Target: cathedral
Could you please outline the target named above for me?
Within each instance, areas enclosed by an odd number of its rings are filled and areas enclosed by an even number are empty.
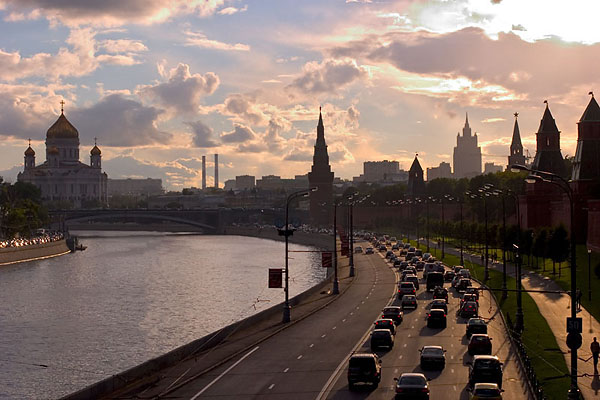
[[[61,102],[61,114],[55,123],[47,130],[46,139],[46,162],[36,166],[35,153],[30,143],[24,154],[24,170],[18,174],[17,181],[30,183],[41,189],[42,199],[45,203],[53,203],[62,206],[69,203],[77,209],[89,205],[97,206],[107,204],[107,174],[101,171],[101,151],[95,144],[90,153],[90,166],[79,161],[79,134],[77,130],[65,117],[63,106],[65,102]]]

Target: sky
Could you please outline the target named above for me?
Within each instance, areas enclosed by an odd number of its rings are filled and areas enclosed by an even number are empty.
[[[88,163],[95,137],[102,152],[102,165],[109,178],[161,178],[169,191],[201,186],[201,156],[207,155],[207,183],[213,185],[213,154],[218,153],[220,184],[239,175],[278,175],[286,179],[310,171],[320,106],[322,110],[331,165],[335,175],[348,180],[362,173],[364,161],[397,160],[407,170],[417,152],[423,169],[452,161],[453,148],[468,112],[470,127],[478,135],[484,162],[506,165],[516,113],[524,147],[535,156],[535,136],[547,102],[561,132],[562,155],[574,156],[578,122],[594,89],[599,88],[600,30],[595,27],[600,4],[597,0],[429,0],[116,0],[94,1],[68,0],[0,0],[0,176],[15,182],[29,138],[36,153],[36,164],[45,161],[45,133],[60,114],[60,101],[65,100],[65,115],[80,133],[82,162]]]

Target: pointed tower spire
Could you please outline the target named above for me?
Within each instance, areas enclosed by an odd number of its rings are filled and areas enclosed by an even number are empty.
[[[463,128],[463,136],[466,137],[470,137],[471,135],[471,130],[468,119],[468,113],[466,112],[465,124]]]
[[[311,222],[316,225],[325,226],[330,223],[330,213],[333,196],[333,186],[334,174],[331,170],[324,134],[324,126],[322,117],[321,106],[319,109],[319,119],[317,127],[317,137],[314,148],[313,163],[311,170],[308,174],[309,187],[312,188],[316,187],[318,191],[310,193],[310,214]],[[323,206],[323,204],[329,204],[329,206]]]
[[[468,114],[468,112],[466,112],[466,114],[465,127],[469,127]]]
[[[533,169],[549,172],[565,177],[566,175],[566,166],[560,150],[560,132],[557,127],[555,120],[550,112],[547,99],[545,102],[546,106],[536,137],[536,154],[532,166]]]
[[[518,112],[514,112],[515,121],[513,130],[512,141],[510,147],[510,154],[508,158],[508,170],[510,166],[516,164],[521,165],[525,165],[526,160],[523,154],[523,148],[520,136],[520,132],[517,117],[518,119]]]

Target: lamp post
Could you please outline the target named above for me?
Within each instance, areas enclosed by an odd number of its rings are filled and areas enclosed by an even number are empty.
[[[458,202],[460,207],[460,265],[464,267],[464,260],[463,251],[464,253],[463,244],[463,238],[464,234],[463,223],[463,202],[459,198]]]
[[[348,204],[348,213],[349,237],[350,250],[349,265],[349,276],[354,278],[355,274],[354,259],[353,253],[354,255],[353,236],[353,206],[354,204],[351,200]]]
[[[591,250],[589,249],[587,249],[588,257],[588,300],[591,301],[592,299],[591,280]]]
[[[441,247],[442,245],[441,252],[441,259],[443,262],[445,255],[445,231],[444,210],[444,198],[447,196],[442,196],[440,200],[441,204],[441,211],[442,227],[441,225],[442,240]]]
[[[293,229],[289,229],[289,205],[293,199],[306,196],[311,192],[317,191],[317,187],[316,187],[305,190],[300,190],[289,195],[286,201],[285,220],[285,228],[279,231],[279,234],[285,236],[285,286],[284,290],[285,294],[285,298],[283,314],[283,323],[288,323],[291,319],[291,308],[289,302],[289,263],[288,250],[289,236],[293,235]]]
[[[427,197],[425,201],[426,201],[426,234],[427,248],[427,252],[430,253],[430,247],[429,228],[429,203],[431,199],[431,197]]]
[[[570,233],[571,279],[571,316],[572,322],[576,320],[577,301],[576,297],[577,285],[576,262],[576,248],[574,218],[574,193],[568,182],[562,177],[556,174],[550,172],[538,170],[520,165],[512,165],[510,170],[517,171],[527,171],[531,174],[526,178],[526,183],[543,182],[551,183],[559,187],[566,193],[569,200],[570,212]],[[569,399],[579,399],[579,390],[577,384],[577,346],[571,347],[571,384],[568,396]]]
[[[339,287],[337,257],[337,201],[334,196],[333,203],[333,256],[334,276],[332,292],[335,295],[339,294]]]

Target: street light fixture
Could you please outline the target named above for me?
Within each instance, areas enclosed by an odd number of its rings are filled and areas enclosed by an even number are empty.
[[[544,182],[553,184],[559,187],[566,193],[569,200],[570,210],[570,235],[571,269],[571,320],[576,321],[577,304],[576,293],[577,289],[576,258],[576,248],[574,218],[574,193],[567,180],[556,174],[531,168],[521,165],[516,164],[510,166],[513,172],[527,171],[531,174],[524,180],[528,183],[537,182]],[[577,346],[571,347],[571,386],[568,395],[568,399],[578,399],[580,394],[577,384]]]
[[[313,188],[297,191],[289,195],[286,201],[285,220],[285,229],[279,230],[279,234],[285,236],[285,290],[284,288],[285,298],[283,314],[283,323],[288,323],[291,319],[291,308],[289,302],[289,263],[288,250],[289,236],[293,235],[294,230],[289,228],[289,206],[291,201],[299,197],[305,197],[309,195],[309,193],[317,191],[318,187],[313,187]]]

